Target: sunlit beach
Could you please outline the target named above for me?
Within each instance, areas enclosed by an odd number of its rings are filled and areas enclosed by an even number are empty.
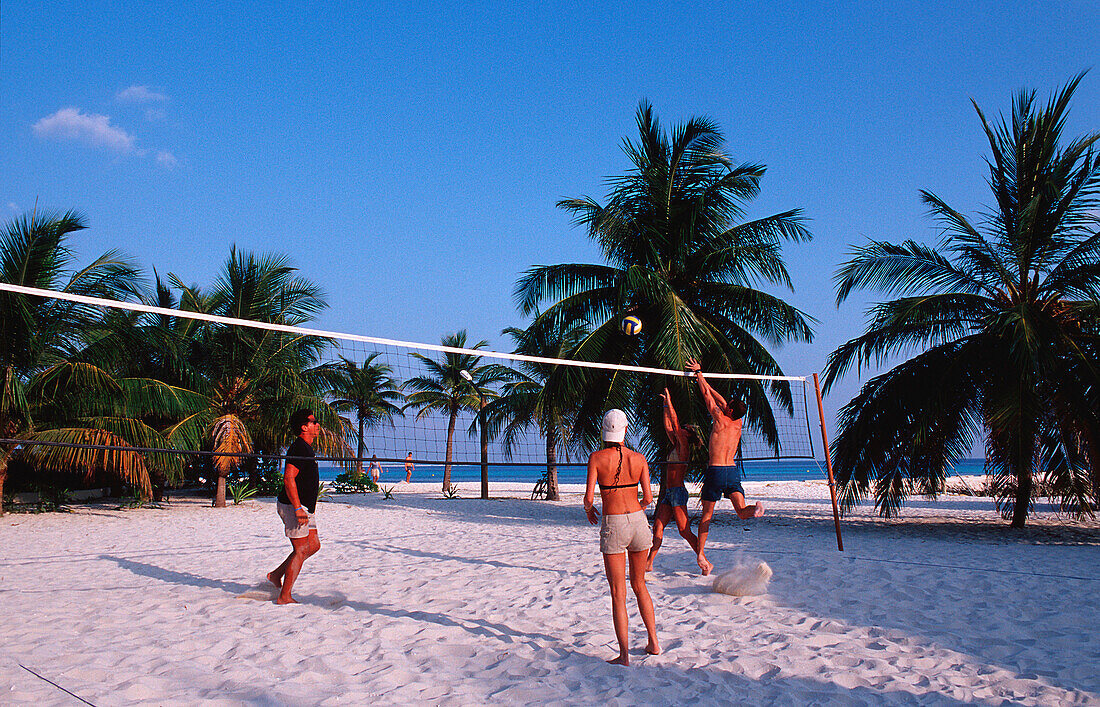
[[[319,507],[322,548],[298,582],[298,607],[278,607],[263,575],[285,550],[272,530],[273,502],[256,500],[212,514],[206,501],[180,497],[163,508],[122,511],[106,504],[76,509],[73,514],[8,515],[2,525],[0,617],[7,629],[0,675],[10,704],[70,704],[61,687],[94,704],[413,704],[743,704],[1094,704],[1100,697],[1100,663],[1089,628],[1100,622],[1096,605],[1080,599],[1096,592],[1100,524],[1067,527],[1059,517],[1042,508],[1024,533],[1007,537],[988,498],[951,495],[935,503],[917,503],[902,520],[884,522],[865,512],[845,520],[845,553],[836,552],[825,484],[818,482],[750,482],[747,491],[770,502],[769,515],[750,523],[738,521],[728,509],[716,515],[710,553],[719,569],[749,558],[766,561],[775,571],[766,595],[737,598],[714,593],[684,543],[669,539],[650,578],[664,654],[646,657],[641,651],[645,635],[635,613],[630,619],[637,648],[627,683],[620,668],[605,663],[617,650],[607,615],[606,585],[595,548],[597,532],[583,521],[579,486],[567,486],[562,502],[527,501],[528,487],[494,487],[494,500],[441,498],[435,484],[398,485],[390,502],[379,494],[337,497]]]

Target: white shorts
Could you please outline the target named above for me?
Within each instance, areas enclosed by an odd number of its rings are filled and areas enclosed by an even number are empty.
[[[315,517],[315,513],[309,513],[307,508],[308,521],[304,524],[299,524],[294,507],[277,501],[276,506],[278,514],[284,523],[285,529],[285,533],[288,538],[306,538],[311,530],[316,531],[317,527]]]
[[[602,554],[618,554],[626,551],[637,552],[650,549],[652,545],[652,532],[643,509],[632,513],[611,515],[603,515],[600,532],[600,549]]]

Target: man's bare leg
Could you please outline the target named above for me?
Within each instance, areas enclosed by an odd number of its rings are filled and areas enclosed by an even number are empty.
[[[638,603],[639,611],[648,635],[648,641],[645,651],[652,655],[659,655],[661,651],[656,633],[653,603],[647,588],[644,569],[647,561],[647,551],[629,552],[630,574],[630,582]]]
[[[703,510],[698,527],[698,539],[697,560],[704,576],[708,575],[714,566],[706,559],[704,552],[707,537],[709,533],[709,526],[713,515],[716,502],[712,501],[702,500],[702,506]]]
[[[658,505],[654,518],[653,537],[653,544],[648,554],[646,569],[647,572],[652,570],[654,559],[663,542],[663,532],[671,514],[670,506],[662,503]]]
[[[729,497],[737,514],[740,519],[745,520],[762,516],[764,512],[763,504],[759,502],[747,506],[745,497],[741,494],[737,492],[732,492]]]
[[[617,641],[619,645],[620,653],[618,657],[606,662],[625,666],[629,665],[627,626],[626,591],[626,562],[625,553],[617,554],[603,554],[605,570],[609,585],[612,602],[613,623]]]
[[[305,560],[317,552],[320,546],[316,530],[311,530],[307,538],[291,538],[294,550],[285,562],[281,579],[281,591],[275,602],[277,604],[285,604],[298,603],[291,595],[293,586]]]

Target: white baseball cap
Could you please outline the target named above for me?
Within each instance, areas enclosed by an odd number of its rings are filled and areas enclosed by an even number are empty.
[[[611,409],[605,413],[602,422],[602,438],[604,442],[623,443],[627,426],[627,416],[621,409]]]

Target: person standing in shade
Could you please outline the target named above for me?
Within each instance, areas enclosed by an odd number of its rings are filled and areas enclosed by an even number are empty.
[[[406,472],[406,483],[411,482],[411,477],[414,470],[414,465],[411,451],[409,452],[404,463],[405,468]]]
[[[312,445],[321,429],[312,411],[303,408],[293,413],[290,419],[290,429],[296,436],[287,451],[283,487],[279,494],[276,505],[277,511],[285,526],[285,533],[292,545],[292,551],[278,567],[266,576],[280,591],[276,604],[299,603],[291,596],[292,589],[304,562],[319,550],[320,546],[315,516],[319,484],[318,467]]]
[[[653,603],[646,585],[646,564],[652,541],[652,534],[643,508],[652,503],[648,462],[643,455],[624,446],[627,419],[623,410],[611,409],[605,415],[602,422],[603,448],[591,454],[588,463],[584,508],[591,525],[599,522],[599,515],[594,506],[594,493],[597,483],[600,487],[603,515],[600,531],[600,546],[612,601],[613,622],[620,655],[608,663],[629,666],[626,596],[627,557],[629,557],[629,582],[636,596],[640,615],[648,633],[647,653],[655,655],[661,652],[656,632]],[[639,484],[642,492],[642,503],[638,499]]]
[[[711,415],[713,422],[708,448],[709,463],[704,479],[701,495],[703,512],[698,527],[698,560],[706,575],[710,572],[705,569],[708,563],[704,554],[705,545],[716,503],[723,497],[729,498],[739,518],[748,519],[761,516],[765,509],[760,502],[747,506],[741,481],[741,473],[736,461],[742,430],[743,419],[748,407],[739,399],[732,397],[727,401],[706,381],[699,363],[694,359],[690,359],[685,368],[693,373],[706,406]]]
[[[681,426],[668,389],[664,388],[662,395],[664,428],[671,446],[667,455],[664,473],[664,490],[657,502],[653,528],[653,544],[648,556],[647,571],[652,571],[654,560],[663,542],[663,532],[670,519],[674,519],[680,534],[696,554],[699,554],[698,539],[691,529],[690,520],[687,513],[688,495],[684,480],[692,452],[702,441],[695,426]],[[707,575],[713,567],[700,556],[698,562],[703,575]]]

